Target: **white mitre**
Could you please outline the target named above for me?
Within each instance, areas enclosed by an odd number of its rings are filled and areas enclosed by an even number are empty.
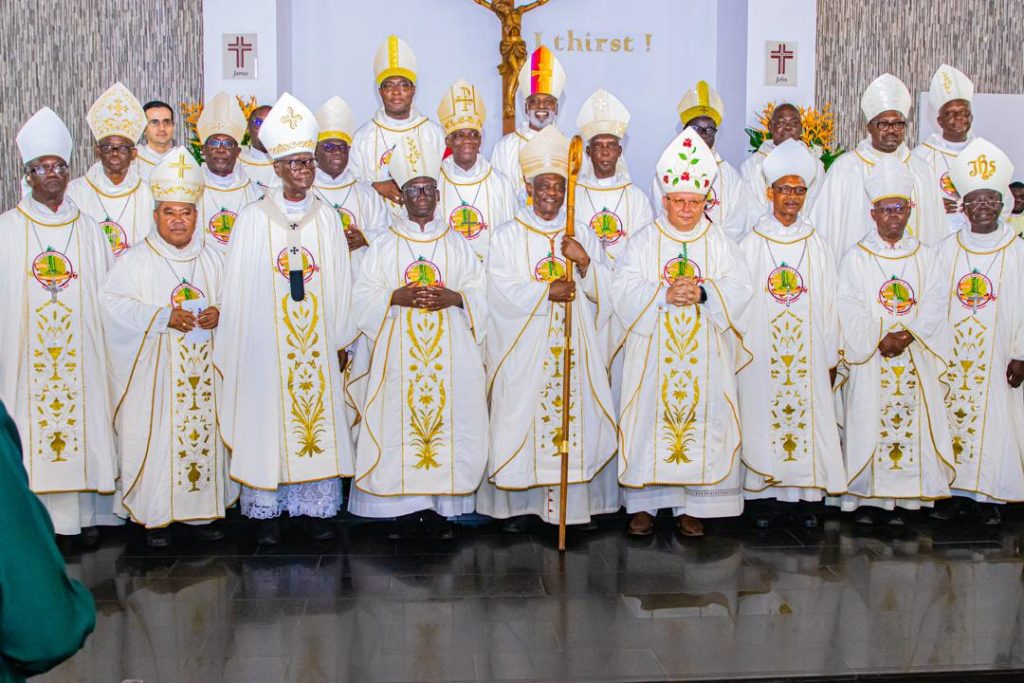
[[[937,112],[945,103],[955,100],[964,100],[971,103],[974,93],[974,84],[962,71],[943,63],[932,77],[929,90],[929,101]]]
[[[70,132],[64,123],[56,113],[48,107],[44,107],[35,113],[22,127],[16,135],[16,141],[23,163],[27,164],[36,159],[46,156],[55,156],[60,158],[66,163],[70,161],[73,146],[73,142]]]
[[[275,160],[299,153],[314,153],[319,132],[315,116],[303,103],[286,91],[277,101],[268,113],[260,129],[260,139],[270,156]]]
[[[612,135],[618,138],[623,138],[630,120],[630,112],[620,100],[606,90],[599,88],[586,99],[581,107],[576,123],[584,140],[588,141],[597,135]]]
[[[247,123],[244,115],[236,99],[223,92],[219,92],[215,96],[205,103],[201,114],[196,123],[196,129],[199,140],[204,143],[212,135],[220,134],[228,136],[240,143],[246,132]]]
[[[865,188],[869,200],[872,204],[886,198],[896,198],[911,199],[914,187],[914,179],[908,167],[893,156],[883,156],[871,169],[866,179]]]
[[[440,151],[431,145],[422,146],[417,135],[404,135],[398,142],[388,164],[389,170],[398,187],[402,188],[411,180],[422,177],[430,178],[436,181],[439,177],[442,159]]]
[[[889,73],[885,73],[874,80],[866,89],[861,98],[861,108],[866,120],[870,121],[880,114],[886,111],[897,111],[905,117],[908,116],[912,103],[911,95],[905,84],[901,80]]]
[[[713,152],[693,128],[688,127],[668,144],[658,161],[656,167],[656,177],[665,193],[690,193],[707,195],[718,173],[718,164]]]
[[[767,185],[770,186],[780,178],[788,175],[799,176],[808,187],[814,182],[818,168],[817,162],[803,142],[794,139],[790,139],[777,146],[768,155],[762,165],[762,170]]]
[[[183,147],[179,146],[168,152],[152,171],[149,177],[149,184],[153,199],[157,202],[176,202],[197,204],[202,196],[205,185],[205,178],[202,170],[188,151]]]

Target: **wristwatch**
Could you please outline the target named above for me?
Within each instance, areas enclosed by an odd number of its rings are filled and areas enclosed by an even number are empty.
[[[700,292],[700,296],[699,303],[702,304],[706,303],[708,298],[705,288],[703,286],[699,286]]]

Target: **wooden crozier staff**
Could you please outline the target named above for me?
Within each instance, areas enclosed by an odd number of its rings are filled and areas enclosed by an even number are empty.
[[[572,305],[575,299],[564,302],[564,326],[563,377],[561,438],[559,446],[561,462],[558,549],[564,553],[566,546],[566,527],[568,483],[570,412],[572,340]],[[577,135],[571,139],[568,157],[568,171],[566,203],[566,221],[565,234],[570,237],[574,237],[575,205],[575,191],[582,162],[583,150],[582,138]],[[568,282],[573,282],[575,262],[567,258],[565,277]]]

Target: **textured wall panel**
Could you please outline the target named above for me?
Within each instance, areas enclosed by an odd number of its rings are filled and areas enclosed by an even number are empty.
[[[0,53],[3,57],[0,75],[0,194],[5,210],[17,200],[21,168],[14,137],[20,125],[40,107],[49,105],[66,121],[77,143],[71,169],[78,176],[93,161],[92,138],[84,117],[90,105],[102,91],[119,79],[143,102],[160,98],[176,108],[179,101],[200,99],[202,91],[202,0],[0,0]],[[181,126],[175,140],[184,140]]]
[[[977,92],[998,93],[1024,93],[1024,32],[1024,3],[1020,0],[956,0],[952,2],[929,0],[819,0],[817,22],[817,99],[819,106],[830,101],[836,114],[838,142],[848,149],[866,134],[859,104],[861,93],[874,78],[887,71],[902,79],[914,95],[927,89],[932,75],[941,63],[946,62],[962,70],[974,81]],[[912,112],[908,141],[916,141],[916,112]]]

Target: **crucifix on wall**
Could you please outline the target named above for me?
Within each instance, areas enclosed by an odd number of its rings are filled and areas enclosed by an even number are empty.
[[[515,130],[515,96],[518,86],[518,74],[527,58],[527,47],[522,35],[522,18],[524,14],[547,3],[549,0],[535,0],[519,7],[515,7],[515,0],[473,0],[478,4],[493,12],[501,22],[502,38],[499,47],[501,61],[497,68],[502,78],[502,97],[503,133],[507,134]]]

